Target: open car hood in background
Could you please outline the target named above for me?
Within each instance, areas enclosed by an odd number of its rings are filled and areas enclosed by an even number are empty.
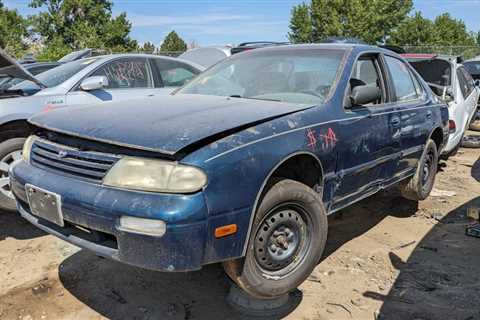
[[[409,61],[414,68],[422,77],[427,83],[432,83],[440,86],[447,87],[451,85],[452,71],[452,66],[450,62],[446,60],[439,58],[433,58],[421,60]]]
[[[42,88],[47,87],[28,71],[20,64],[14,59],[9,56],[0,48],[0,78],[5,77],[19,78],[20,79],[29,80],[37,84]]]

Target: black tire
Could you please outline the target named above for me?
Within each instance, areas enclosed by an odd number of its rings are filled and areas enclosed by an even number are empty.
[[[469,126],[469,129],[475,131],[480,131],[480,119],[477,120],[473,121],[472,121]]]
[[[480,136],[472,135],[466,135],[468,136],[464,136],[461,143],[463,147],[468,148],[480,148]]]
[[[267,299],[279,296],[295,289],[306,280],[318,263],[324,250],[327,237],[328,227],[327,215],[320,196],[308,186],[293,180],[286,179],[273,184],[262,199],[255,216],[248,245],[247,253],[245,258],[223,262],[224,269],[231,279],[236,282],[239,287],[254,297]]]
[[[430,139],[427,143],[423,153],[419,161],[416,172],[413,177],[405,181],[400,184],[400,190],[403,197],[410,200],[417,201],[426,199],[429,195],[433,187],[438,167],[438,154],[437,147],[434,141]]]
[[[12,138],[0,143],[0,164],[5,163],[10,165],[14,160],[11,155],[17,151],[21,151],[26,138]],[[12,211],[16,211],[16,203],[14,199],[7,196],[5,192],[9,191],[9,186],[2,183],[5,181],[6,180],[0,180],[2,181],[0,193],[0,210]],[[0,169],[0,179],[8,178],[8,171],[2,166]]]

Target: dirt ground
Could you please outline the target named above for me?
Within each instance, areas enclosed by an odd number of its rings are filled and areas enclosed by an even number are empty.
[[[324,257],[308,280],[301,287],[294,306],[286,316],[277,318],[308,320],[319,319],[480,319],[480,239],[465,236],[465,227],[472,222],[467,218],[467,208],[480,208],[480,150],[462,148],[458,155],[447,161],[438,174],[433,195],[425,201],[419,203],[403,200],[392,190],[363,201],[330,217],[329,239]],[[100,258],[84,250],[80,250],[38,230],[24,221],[17,214],[0,213],[0,319],[221,319],[245,319],[224,301],[230,285],[220,266],[211,265],[198,272],[183,274],[169,274],[146,271]]]

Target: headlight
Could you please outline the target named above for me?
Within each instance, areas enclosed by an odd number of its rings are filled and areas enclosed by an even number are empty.
[[[166,161],[140,158],[130,157],[124,157],[115,164],[108,172],[103,181],[104,185],[135,190],[171,193],[190,193],[198,191],[204,187],[207,182],[207,178],[204,172],[197,168]]]
[[[30,135],[26,140],[23,146],[22,155],[23,158],[28,164],[30,160],[30,155],[33,144],[35,141],[37,137],[33,135]]]

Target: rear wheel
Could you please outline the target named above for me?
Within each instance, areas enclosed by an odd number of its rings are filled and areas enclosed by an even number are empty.
[[[16,203],[10,188],[9,181],[8,171],[13,162],[21,159],[21,154],[25,138],[13,138],[0,143],[0,210],[16,211]]]
[[[260,298],[272,298],[289,292],[295,289],[308,277],[319,261],[325,246],[327,235],[327,217],[320,196],[309,187],[296,181],[286,179],[276,183],[270,188],[263,198],[255,217],[246,257],[245,258],[224,262],[224,268],[227,274],[244,290],[251,295]]]
[[[415,175],[410,179],[404,182],[399,186],[403,197],[408,198],[406,199],[417,201],[426,199],[432,190],[438,166],[438,154],[436,145],[433,140],[429,140],[426,145],[425,149],[419,161]]]

